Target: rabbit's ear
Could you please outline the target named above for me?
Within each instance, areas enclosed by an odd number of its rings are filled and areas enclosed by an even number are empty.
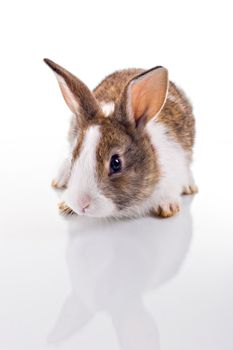
[[[123,93],[121,104],[123,108],[122,112],[127,114],[130,119],[135,121],[136,125],[142,124],[140,122],[146,123],[150,120],[158,115],[164,105],[166,100],[169,82],[168,79],[168,72],[166,68],[161,67],[157,67],[145,72],[134,78],[129,82],[124,94]]]
[[[44,59],[44,61],[55,73],[63,96],[68,106],[73,113],[78,114],[81,108],[85,114],[89,117],[93,117],[99,112],[99,107],[97,102],[94,96],[87,86],[81,81],[76,77],[65,69],[52,61],[48,59]]]

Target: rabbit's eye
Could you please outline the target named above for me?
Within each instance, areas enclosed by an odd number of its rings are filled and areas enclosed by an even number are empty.
[[[116,173],[120,172],[122,167],[121,159],[120,159],[119,155],[116,154],[111,157],[110,166],[110,175]]]

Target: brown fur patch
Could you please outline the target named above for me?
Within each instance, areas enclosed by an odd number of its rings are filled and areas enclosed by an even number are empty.
[[[143,69],[126,69],[128,70],[123,70],[115,72],[112,74],[108,76],[96,87],[93,92],[96,98],[99,102],[103,101],[107,103],[108,102],[112,101],[116,103],[118,103],[121,97],[123,91],[128,82],[134,77],[138,75],[144,71]]]
[[[179,89],[178,89],[174,83],[170,82],[168,97],[164,106],[158,117],[158,121],[162,122],[167,128],[170,134],[177,142],[181,144],[184,149],[191,152],[194,143],[195,133],[195,122],[194,117],[192,111],[192,107],[190,103],[184,93]],[[173,100],[169,99],[169,95],[173,97]]]
[[[73,150],[72,155],[72,160],[74,161],[79,156],[83,142],[84,137],[86,132],[86,128],[82,128],[81,130],[80,128],[79,134],[76,145]]]
[[[97,174],[99,186],[105,196],[112,199],[120,211],[138,204],[150,196],[159,177],[159,167],[156,160],[155,150],[153,148],[148,137],[144,131],[135,131],[135,127],[126,127],[113,118],[103,120],[101,124],[101,129],[102,135],[97,150]],[[119,154],[123,164],[121,173],[109,175],[109,166],[111,158],[115,154]]]

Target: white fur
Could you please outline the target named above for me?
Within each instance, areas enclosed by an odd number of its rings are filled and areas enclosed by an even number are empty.
[[[61,188],[66,187],[67,184],[70,176],[71,171],[72,159],[72,155],[73,149],[74,149],[79,138],[79,134],[75,126],[76,124],[76,120],[77,116],[76,115],[72,115],[71,119],[68,142],[69,140],[69,145],[66,158],[64,159],[59,168],[53,182],[55,183],[58,188]]]
[[[115,108],[115,105],[113,101],[107,103],[105,102],[101,102],[100,105],[103,112],[105,116],[106,117],[107,117],[113,113]]]
[[[180,199],[180,194],[182,193],[183,187],[189,180],[189,172],[188,155],[186,151],[182,147],[182,146],[168,136],[166,128],[163,124],[152,121],[147,129],[158,156],[158,160],[161,174],[161,178],[158,185],[157,185],[153,195],[153,199],[155,202],[155,206],[168,203],[179,203]]]
[[[84,214],[81,207],[82,199],[85,195],[89,195],[91,198],[91,204],[85,212],[88,216],[110,216],[115,210],[115,206],[113,202],[102,194],[99,189],[97,184],[96,165],[96,150],[101,134],[99,126],[91,126],[86,132],[83,142],[80,154],[79,155],[73,166],[66,193],[65,194],[65,201],[67,205],[80,215]]]

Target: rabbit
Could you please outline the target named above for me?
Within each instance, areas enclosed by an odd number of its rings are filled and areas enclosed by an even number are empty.
[[[62,67],[48,59],[44,59],[45,63],[54,71],[63,97],[73,116],[69,132],[70,154],[63,164],[56,179],[52,182],[52,187],[65,189],[63,195],[63,200],[59,205],[60,212],[64,214],[75,214],[95,217],[110,218],[124,218],[153,215],[165,218],[173,216],[181,210],[181,194],[192,194],[198,191],[194,181],[190,167],[192,162],[192,152],[195,135],[195,121],[192,111],[192,107],[184,92],[168,79],[168,70],[162,66],[158,66],[149,70],[139,69],[129,69],[118,71],[108,76],[92,91],[79,79]]]

